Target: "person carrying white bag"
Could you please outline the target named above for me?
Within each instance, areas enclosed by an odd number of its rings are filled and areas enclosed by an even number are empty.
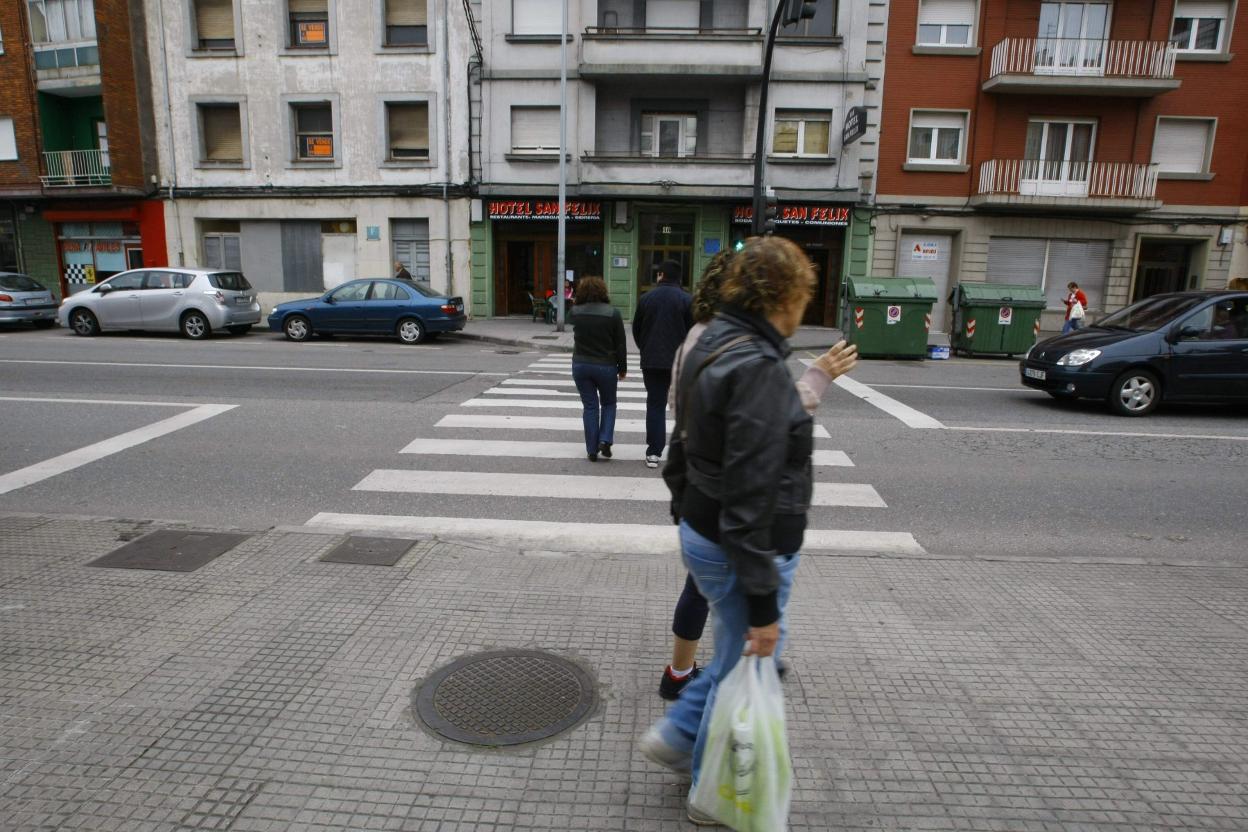
[[[782,832],[786,825],[791,777],[780,690],[773,657],[781,648],[782,619],[793,585],[812,492],[811,465],[814,421],[804,408],[785,363],[789,350],[786,338],[796,332],[814,285],[813,269],[801,249],[783,237],[750,238],[732,263],[721,290],[722,310],[684,359],[678,393],[684,429],[674,436],[664,474],[680,524],[681,551],[685,567],[710,606],[715,649],[711,662],[683,691],[665,715],[640,739],[639,748],[651,762],[693,775],[688,817],[699,825],[728,824],[739,830]],[[701,799],[708,790],[732,799]]]

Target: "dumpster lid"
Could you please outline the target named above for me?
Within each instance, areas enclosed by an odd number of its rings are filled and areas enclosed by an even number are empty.
[[[960,284],[962,305],[979,304],[1006,304],[1018,307],[1045,307],[1046,301],[1043,290],[1038,286],[999,283],[965,282]]]
[[[849,277],[848,282],[848,289],[850,297],[861,299],[936,301],[938,297],[934,282],[928,278],[916,277]]]

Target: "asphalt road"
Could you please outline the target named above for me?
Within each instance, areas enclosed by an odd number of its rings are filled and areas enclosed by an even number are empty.
[[[532,416],[579,417],[579,410],[465,408],[505,380],[550,378],[531,368],[544,354],[448,336],[434,344],[408,347],[382,340],[348,339],[293,345],[265,332],[198,343],[171,336],[112,335],[82,340],[63,331],[0,329],[0,511],[78,514],[249,528],[302,524],[321,511],[461,517],[467,531],[483,519],[658,523],[652,502],[591,499],[575,490],[557,497],[503,496],[490,492],[443,494],[359,490],[357,486],[375,470],[415,471],[418,478],[437,481],[439,472],[656,478],[638,462],[589,463],[579,458],[475,457],[401,454],[413,439],[468,440],[485,436],[475,428],[434,426],[448,414],[504,412]],[[1248,560],[1240,511],[1248,501],[1248,408],[1165,408],[1147,419],[1118,418],[1093,402],[1065,406],[1018,385],[1015,361],[954,360],[937,362],[864,362],[852,379],[912,410],[907,423],[896,405],[877,406],[841,387],[831,388],[818,417],[831,436],[819,446],[846,452],[854,466],[820,469],[818,480],[871,485],[887,507],[824,507],[817,510],[824,528],[910,533],[932,556],[1132,560],[1183,563]],[[15,484],[12,473],[92,446],[102,455],[93,462],[26,484]],[[511,431],[486,437],[516,441],[579,441],[579,431]],[[227,411],[195,411],[201,405],[231,406]]]

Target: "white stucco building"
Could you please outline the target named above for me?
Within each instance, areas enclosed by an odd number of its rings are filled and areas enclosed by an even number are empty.
[[[269,305],[284,296],[310,294],[355,277],[391,275],[396,259],[436,289],[467,297],[469,268],[468,131],[468,22],[462,4],[451,0],[148,0],[148,40],[170,263],[241,268]]]

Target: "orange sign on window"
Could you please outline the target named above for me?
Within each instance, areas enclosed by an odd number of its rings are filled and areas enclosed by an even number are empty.
[[[327,43],[327,23],[323,21],[304,21],[298,23],[298,42],[302,45],[323,45]]]
[[[333,158],[333,141],[331,137],[306,137],[307,156],[317,158]]]

